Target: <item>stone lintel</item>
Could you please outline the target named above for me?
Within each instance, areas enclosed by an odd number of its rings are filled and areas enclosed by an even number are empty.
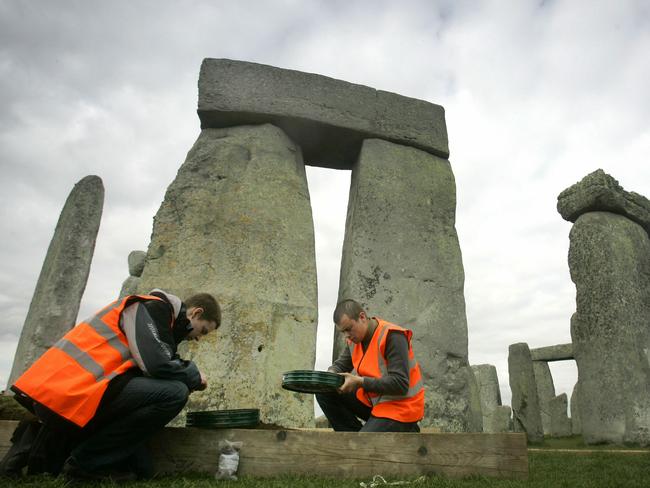
[[[573,346],[571,342],[566,344],[562,344],[537,348],[530,350],[532,361],[545,361],[550,362],[555,361],[570,360],[574,360]]]
[[[358,156],[363,139],[378,138],[420,149],[446,159],[449,155],[447,133],[443,107],[432,103],[319,75],[254,63],[224,59],[207,59],[203,61],[200,73],[198,111],[202,129],[270,123],[281,128],[302,148],[305,164],[340,169],[350,169]]]
[[[601,168],[586,176],[579,182],[562,191],[558,197],[557,210],[566,221],[574,222],[584,213],[596,211],[606,211],[624,216],[642,226],[646,232],[650,234],[650,201],[643,196],[634,192],[625,191],[613,177],[605,173]]]

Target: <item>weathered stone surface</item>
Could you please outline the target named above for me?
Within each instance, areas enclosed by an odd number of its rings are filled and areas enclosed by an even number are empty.
[[[520,432],[527,432],[528,442],[541,442],[543,438],[543,430],[533,365],[527,343],[517,343],[509,346],[508,364],[509,370],[509,379],[512,395],[513,422],[515,431]]]
[[[118,299],[124,298],[125,296],[134,294],[138,293],[140,286],[141,278],[134,276],[129,276],[123,283],[119,294]]]
[[[296,369],[313,369],[315,360],[317,300],[313,223],[304,166],[299,148],[277,127],[264,125],[203,130],[167,191],[164,201],[154,220],[154,228],[140,287],[142,292],[159,287],[183,297],[202,291],[213,293],[223,306],[223,323],[219,331],[180,351],[194,360],[208,379],[209,390],[192,394],[188,405],[191,410],[242,408],[260,408],[262,423],[286,426],[313,426],[313,396],[286,391],[281,388],[281,376],[284,371]]]
[[[647,233],[650,233],[650,201],[643,196],[633,192],[627,192],[619,184],[617,180],[599,169],[585,177],[579,182],[563,191],[558,197],[557,210],[565,220],[575,222],[579,216],[589,212],[598,211],[604,211],[622,215],[637,223],[643,227]]]
[[[501,426],[492,426],[493,412],[497,407],[501,405],[501,398],[496,367],[489,364],[483,364],[479,365],[472,365],[471,367],[478,385],[480,398],[483,421],[483,432],[497,432],[494,428],[501,428]],[[503,432],[503,430],[498,430],[498,432]]]
[[[576,299],[577,310],[571,320],[571,331],[580,388],[580,417],[584,440],[588,443],[608,442],[650,444],[650,274],[650,239],[641,226],[622,216],[605,212],[590,212],[578,218],[570,233],[569,265],[572,279],[577,288]]]
[[[532,349],[530,349],[532,361],[544,361],[548,362],[557,361],[570,360],[574,359],[573,352],[573,347],[571,343],[566,344],[562,344]]]
[[[146,252],[138,250],[135,250],[129,253],[128,260],[128,264],[129,272],[130,276],[137,277],[141,276],[145,264]]]
[[[9,386],[50,346],[75,325],[81,299],[86,286],[103,208],[104,192],[102,181],[98,176],[91,175],[85,177],[75,184],[66,201],[59,218],[43,264],[21,334],[8,384]]]
[[[550,402],[555,396],[555,390],[552,376],[548,364],[543,361],[533,361],[533,368],[535,379],[542,423],[544,434],[547,434],[551,432],[551,417]]]
[[[464,274],[459,244],[455,227],[455,182],[449,162],[417,149],[374,139],[365,141],[358,162],[353,167],[345,237],[343,246],[339,298],[355,298],[367,307],[368,312],[413,330],[415,355],[421,366],[426,390],[426,401],[424,426],[437,426],[443,431],[468,431],[471,427],[470,390],[465,369],[469,367],[467,360],[467,330],[463,290]],[[343,344],[342,337],[335,337],[335,358]]]
[[[579,385],[577,382],[574,386],[570,400],[571,426],[573,435],[582,435],[582,428],[578,404],[579,400]]]
[[[554,437],[564,437],[572,435],[571,420],[567,417],[568,402],[566,393],[563,393],[551,399],[548,404],[549,405],[551,422],[550,423],[550,430],[549,434]]]
[[[510,406],[499,405],[488,415],[487,423],[489,430],[483,430],[486,432],[495,433],[512,432],[513,430],[512,411]]]
[[[463,369],[467,376],[467,381],[469,386],[470,404],[470,417],[468,425],[468,431],[473,432],[483,432],[483,415],[481,403],[480,389],[473,371],[471,367]]]
[[[123,283],[118,298],[118,300],[128,295],[134,294],[138,292],[139,286],[141,280],[140,277],[144,267],[146,256],[146,252],[137,250],[133,250],[128,257],[129,276]]]
[[[199,82],[198,112],[202,128],[215,128],[248,124],[271,123],[283,129],[302,149],[307,164],[336,168],[350,168],[355,163],[362,141],[369,138],[379,138],[418,148],[444,158],[449,156],[446,126],[443,107],[427,102],[319,75],[253,63],[223,59],[205,59],[202,64]]]

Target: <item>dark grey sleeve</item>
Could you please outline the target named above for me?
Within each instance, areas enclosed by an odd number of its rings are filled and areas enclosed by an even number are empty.
[[[387,376],[380,378],[363,377],[363,387],[366,391],[374,393],[394,395],[404,395],[408,392],[409,386],[409,374],[408,341],[406,335],[398,331],[389,331],[386,341],[385,355],[387,362]]]
[[[344,347],[339,356],[334,362],[328,369],[328,371],[338,373],[351,372],[353,368],[352,360],[350,350],[348,346]]]
[[[191,389],[196,389],[201,383],[199,370],[193,362],[184,360],[175,355],[171,346],[161,338],[161,335],[169,335],[169,324],[158,324],[152,317],[145,306],[141,303],[136,303],[127,307],[122,314],[121,325],[127,338],[129,348],[134,360],[145,375],[157,378],[182,381]]]

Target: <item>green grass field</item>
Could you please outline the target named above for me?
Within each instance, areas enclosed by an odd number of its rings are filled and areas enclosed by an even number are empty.
[[[531,452],[529,456],[530,478],[526,481],[503,480],[490,478],[478,477],[462,480],[453,480],[432,476],[416,483],[394,485],[398,488],[479,488],[556,488],[560,487],[573,488],[650,488],[650,450],[640,454],[627,452],[614,453],[606,452],[560,453],[549,450]],[[270,479],[258,479],[242,478],[237,481],[217,481],[207,475],[192,475],[120,484],[132,488],[205,488],[209,487],[232,488],[330,488],[360,488],[360,481],[367,483],[372,480],[343,480],[319,478],[289,477]],[[61,478],[33,477],[20,480],[0,480],[0,486],[44,488],[61,488],[70,486]],[[108,482],[92,485],[74,484],[73,486],[113,487],[118,485]]]

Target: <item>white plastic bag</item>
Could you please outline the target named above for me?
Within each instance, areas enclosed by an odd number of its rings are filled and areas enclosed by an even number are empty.
[[[239,452],[243,444],[242,442],[232,442],[227,440],[219,441],[218,448],[219,446],[219,455],[218,470],[215,476],[216,479],[221,480],[237,480],[236,472],[237,472],[239,461]]]

